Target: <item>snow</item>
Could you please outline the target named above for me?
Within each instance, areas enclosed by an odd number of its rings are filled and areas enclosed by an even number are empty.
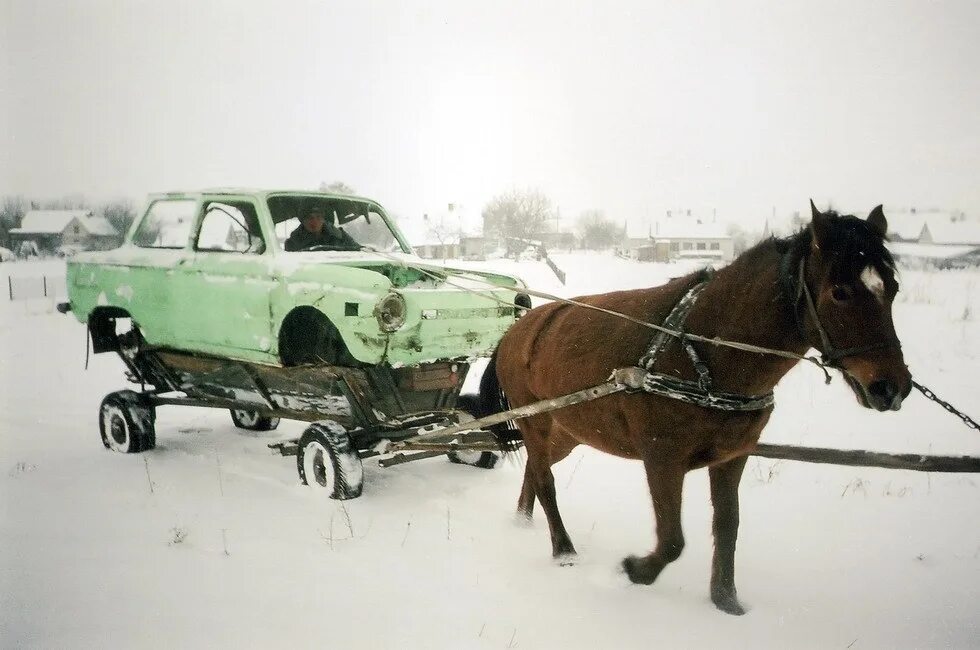
[[[156,450],[134,456],[107,452],[100,442],[96,410],[105,394],[126,387],[121,361],[112,354],[93,355],[85,371],[84,329],[74,318],[53,312],[51,301],[3,301],[0,312],[0,647],[143,648],[609,648],[684,647],[818,648],[977,647],[980,592],[980,477],[814,465],[751,459],[743,480],[736,584],[748,615],[736,618],[718,612],[709,601],[711,507],[705,471],[688,474],[684,499],[685,552],[651,587],[631,585],[618,568],[621,558],[653,547],[653,521],[641,465],[580,447],[555,468],[559,504],[580,558],[572,568],[552,564],[546,523],[539,510],[531,527],[516,525],[513,515],[522,475],[521,461],[512,458],[490,472],[435,459],[384,469],[366,460],[364,496],[342,503],[300,485],[293,459],[270,455],[266,443],[300,436],[302,423],[285,421],[273,432],[239,432],[224,411],[175,407],[158,409]],[[776,410],[763,437],[764,441],[917,453],[980,455],[980,435],[915,393],[896,414],[862,410],[839,377],[826,388],[818,371],[800,364],[776,389]],[[977,418],[975,385],[979,347],[977,271],[904,271],[894,317],[909,365],[918,380]],[[656,284],[688,268],[634,262],[599,254],[554,255],[569,281],[563,288],[543,262],[498,261],[466,265],[521,275],[531,287],[565,296]],[[3,264],[0,276],[63,276],[63,261]]]

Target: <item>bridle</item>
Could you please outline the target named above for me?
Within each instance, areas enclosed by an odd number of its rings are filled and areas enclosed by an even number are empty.
[[[819,350],[824,364],[842,371],[846,371],[840,363],[843,358],[861,355],[869,352],[894,347],[901,348],[901,344],[897,337],[893,337],[889,340],[867,345],[847,348],[839,348],[834,345],[819,318],[811,292],[806,281],[806,265],[807,258],[805,254],[800,261],[798,269],[795,308],[797,325],[804,342],[807,338],[803,320],[799,315],[799,304],[802,297],[808,313],[819,335],[821,343]]]

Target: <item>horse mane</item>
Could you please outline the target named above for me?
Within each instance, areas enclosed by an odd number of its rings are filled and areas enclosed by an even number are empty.
[[[896,266],[892,255],[885,246],[885,239],[866,220],[850,215],[841,215],[834,211],[823,213],[827,221],[826,240],[823,244],[823,253],[829,256],[831,282],[851,285],[857,281],[862,271],[869,266],[877,270],[886,283],[894,282]],[[799,294],[798,275],[800,262],[808,255],[812,245],[813,231],[809,226],[805,226],[796,233],[786,238],[770,238],[753,247],[763,249],[775,248],[781,255],[779,278],[782,293],[794,305]]]

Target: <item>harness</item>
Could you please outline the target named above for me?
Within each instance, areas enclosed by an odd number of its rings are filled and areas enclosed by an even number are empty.
[[[745,412],[763,410],[774,406],[774,396],[772,391],[762,395],[754,396],[713,390],[710,369],[700,358],[691,340],[685,336],[683,325],[698,297],[710,279],[710,273],[704,272],[700,281],[690,288],[676,304],[663,322],[663,327],[681,334],[673,336],[663,331],[657,331],[644,355],[640,358],[638,365],[646,371],[641,384],[641,391],[717,410]],[[679,339],[698,376],[698,381],[685,380],[671,375],[655,372],[653,368],[658,356],[667,349],[674,338]]]
[[[712,382],[709,368],[700,358],[692,342],[685,334],[683,325],[698,296],[710,279],[710,272],[705,271],[698,282],[687,291],[664,320],[663,327],[679,334],[673,335],[661,330],[657,330],[647,351],[641,358],[638,365],[646,370],[642,390],[651,393],[710,408],[732,411],[747,411],[762,410],[774,404],[773,392],[758,396],[749,396],[712,390]],[[798,330],[803,338],[807,339],[799,306],[802,301],[819,336],[821,344],[820,349],[823,365],[843,371],[846,379],[850,379],[849,374],[840,362],[843,358],[900,345],[897,339],[877,342],[872,344],[847,348],[839,348],[834,345],[819,319],[814,301],[806,280],[806,256],[800,259],[796,276],[797,284],[794,304]],[[698,376],[698,381],[686,380],[653,371],[653,366],[658,355],[666,349],[674,338],[679,339]]]

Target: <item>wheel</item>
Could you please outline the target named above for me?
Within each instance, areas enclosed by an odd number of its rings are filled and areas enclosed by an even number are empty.
[[[276,429],[279,425],[280,419],[275,417],[263,416],[256,411],[237,409],[231,409],[230,412],[232,421],[237,428],[256,431],[268,431]]]
[[[447,457],[452,463],[468,465],[484,469],[492,469],[497,463],[500,458],[500,454],[492,451],[452,451],[447,453]]]
[[[123,390],[108,394],[100,404],[99,424],[103,444],[109,450],[124,453],[138,453],[155,448],[155,410],[143,395],[130,390]]]
[[[468,465],[484,469],[493,469],[502,455],[491,451],[451,451],[446,454],[451,463]],[[457,407],[461,409],[457,420],[461,423],[475,419],[472,414],[477,412],[478,406],[476,397],[471,395],[461,395],[457,402]]]
[[[330,498],[341,500],[353,499],[361,495],[363,484],[363,469],[361,460],[346,430],[335,422],[326,420],[311,424],[304,432],[299,442],[297,460],[297,469],[302,483],[316,489],[323,489],[329,492]]]

